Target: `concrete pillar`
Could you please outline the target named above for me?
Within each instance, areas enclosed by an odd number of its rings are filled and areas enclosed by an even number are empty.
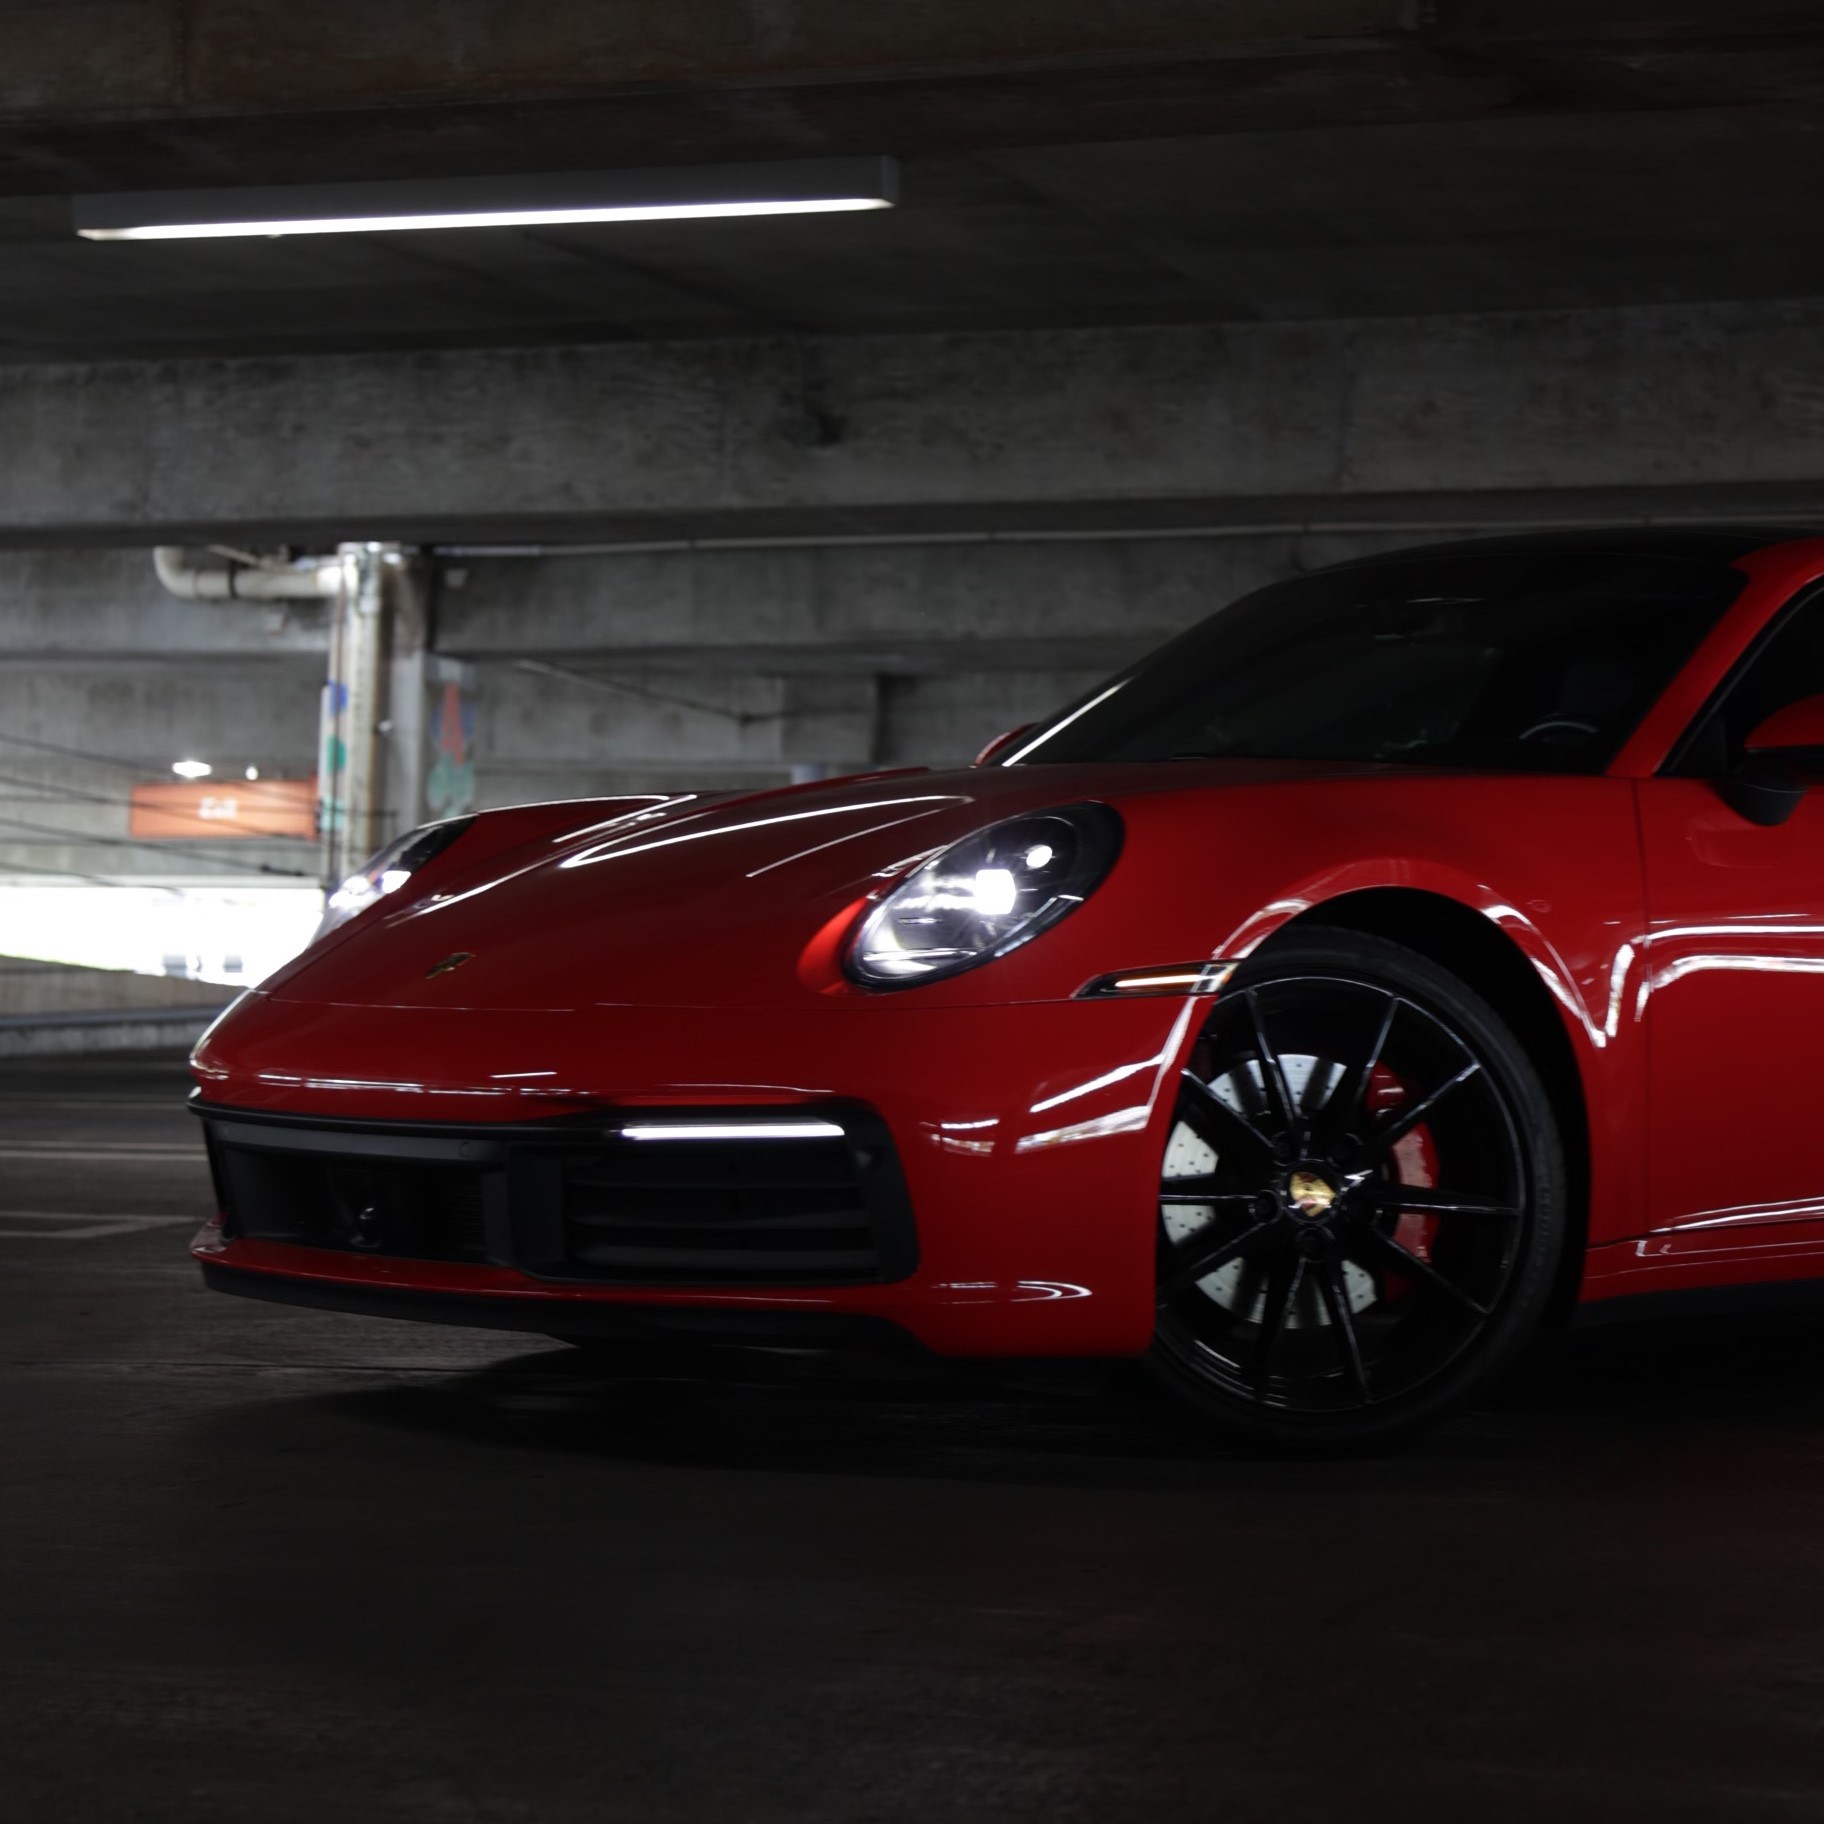
[[[376,725],[376,776],[378,805],[372,835],[375,848],[423,822],[427,709],[426,671],[430,633],[432,579],[426,567],[413,556],[392,548],[381,552],[378,590],[383,613],[385,702]]]
[[[340,882],[378,848],[425,820],[433,684],[443,687],[445,670],[431,655],[431,578],[424,562],[397,545],[369,542],[340,546],[345,581],[333,611],[328,677],[324,688],[319,783],[319,816],[326,882]]]
[[[377,547],[342,546],[344,582],[332,612],[328,675],[324,686],[318,783],[319,829],[323,846],[323,874],[330,886],[349,875],[371,848],[374,739],[378,708],[381,614]]]

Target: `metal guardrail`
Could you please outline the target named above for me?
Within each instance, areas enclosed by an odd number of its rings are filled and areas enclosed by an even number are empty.
[[[17,1029],[146,1024],[194,1023],[199,1030],[215,1018],[231,1002],[225,1001],[218,1006],[204,1004],[170,1007],[98,1009],[13,1015],[0,1015],[0,1032]]]
[[[119,1052],[185,1053],[223,1008],[194,1005],[180,1008],[110,1009],[0,1016],[0,1059]]]

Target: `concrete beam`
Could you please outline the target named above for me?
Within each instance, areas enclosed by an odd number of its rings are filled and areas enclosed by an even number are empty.
[[[802,348],[785,340],[0,370],[0,541],[17,545],[191,538],[684,539],[1032,528],[1083,535],[1104,527],[1328,528],[1666,513],[1811,513],[1824,501],[1824,301],[1666,309],[837,340],[822,347],[822,406],[839,429],[836,442],[810,445],[801,434]]]
[[[1013,669],[1110,669],[1232,599],[1287,574],[1400,540],[1384,538],[1253,538],[901,544],[477,559],[446,571],[438,615],[439,649],[475,660],[527,657],[636,670],[849,671],[924,674]]]
[[[305,9],[283,0],[57,0],[56,4],[9,7],[0,60],[0,118],[34,119],[146,113],[279,112],[524,96],[553,98],[684,82],[746,83],[823,81],[952,67],[1018,66],[1055,59],[1192,53],[1256,41],[1274,44],[1409,31],[1418,11],[1409,0],[1219,0],[1189,8],[1179,0],[1133,0],[1115,10],[1097,0],[1002,0],[992,8],[955,0],[911,8],[858,6],[839,0],[736,0],[736,4],[673,4],[660,30],[646,9],[582,4],[534,7],[506,0],[437,7],[434,28],[419,8],[376,8],[362,0],[323,0]]]
[[[173,596],[155,579],[150,549],[0,551],[0,657],[13,660],[118,662],[138,656],[164,662],[188,659],[260,658],[323,653],[327,646],[327,604],[184,601]]]
[[[908,157],[1007,146],[1384,123],[1815,101],[1824,77],[1824,36],[1803,0],[1640,5],[1608,0],[1145,0],[1113,8],[1099,0],[931,0],[918,6],[857,6],[846,0],[673,0],[657,26],[650,8],[479,0],[427,9],[331,0],[305,8],[275,0],[14,0],[0,15],[0,194],[662,163],[884,150]]]
[[[983,543],[974,541],[458,559],[445,562],[437,595],[435,646],[445,654],[484,661],[527,658],[628,670],[943,672],[1055,665],[1063,651],[1087,669],[1122,662],[1139,644],[1165,637],[1220,603],[1286,574],[1403,541],[1397,534],[1326,538],[1283,536]],[[179,602],[159,585],[142,549],[0,550],[0,660],[41,663],[215,660],[321,655],[327,644],[327,612],[319,605]]]
[[[1106,674],[1059,668],[985,674],[855,680],[801,680],[781,691],[776,681],[747,693],[744,720],[674,709],[618,692],[596,692],[505,665],[484,667],[478,717],[479,796],[488,805],[623,791],[711,789],[780,783],[793,764],[820,763],[842,770],[897,766],[965,764],[993,735],[1054,710]]]
[[[487,667],[478,694],[477,750],[487,769],[623,767],[656,761],[693,770],[762,769],[821,762],[851,768],[871,766],[876,758],[877,691],[873,677],[707,677],[660,690],[625,679],[506,664]]]
[[[275,770],[311,761],[316,737],[316,698],[323,676],[314,659],[224,662],[202,666],[183,663],[152,664],[140,659],[0,665],[0,757],[21,750],[27,742],[77,747],[95,762],[153,777],[168,774],[170,762],[206,736],[215,744],[210,758],[220,767],[256,764]]]

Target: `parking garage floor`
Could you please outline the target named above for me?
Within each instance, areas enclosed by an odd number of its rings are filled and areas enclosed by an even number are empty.
[[[0,1289],[6,1368],[0,1439],[0,1812],[40,1820],[861,1820],[1816,1819],[1824,1785],[1824,1324],[1648,1326],[1574,1339],[1545,1354],[1500,1401],[1397,1457],[1332,1465],[1253,1460],[1212,1450],[1099,1376],[694,1352],[612,1371],[522,1339],[292,1311],[203,1293],[183,1252],[208,1187],[173,1060],[0,1064]]]

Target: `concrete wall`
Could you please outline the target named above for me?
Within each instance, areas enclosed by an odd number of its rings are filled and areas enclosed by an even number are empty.
[[[210,984],[115,970],[77,968],[0,954],[0,1022],[76,1014],[218,1009],[232,1000],[234,991]]]
[[[28,1057],[123,1051],[185,1052],[233,994],[214,985],[107,970],[69,968],[0,954],[0,1057]]]

